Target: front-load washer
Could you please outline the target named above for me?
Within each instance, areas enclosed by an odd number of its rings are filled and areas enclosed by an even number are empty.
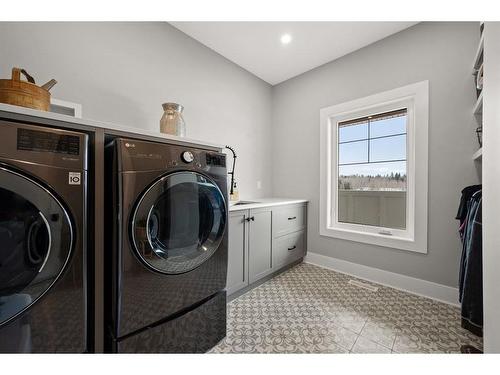
[[[53,129],[10,122],[0,121],[0,353],[65,352],[79,353],[87,351],[86,310],[86,263],[85,258],[86,224],[87,135],[75,132]]]
[[[225,154],[195,147],[119,138],[107,145],[107,165],[111,167],[106,185],[109,189],[105,200],[111,204],[106,221],[108,251],[105,266],[108,277],[106,281],[106,350],[112,352],[205,352],[223,338],[226,332],[226,294],[225,289],[227,269],[227,175]]]

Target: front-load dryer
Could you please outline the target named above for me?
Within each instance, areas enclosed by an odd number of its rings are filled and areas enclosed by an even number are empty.
[[[74,132],[0,121],[0,353],[65,352],[79,353],[87,351],[86,312],[86,264],[85,260],[86,224],[87,135]]]
[[[129,139],[116,139],[107,146],[107,163],[111,168],[106,185],[109,189],[106,199],[111,204],[106,221],[110,225],[106,228],[108,249],[106,260],[107,283],[106,294],[106,350],[113,352],[206,352],[226,335],[226,296],[225,289],[227,269],[227,173],[224,153],[199,148]]]

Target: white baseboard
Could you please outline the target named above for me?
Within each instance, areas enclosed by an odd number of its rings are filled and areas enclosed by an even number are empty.
[[[304,261],[308,263],[339,272],[372,282],[387,286],[449,304],[458,306],[458,289],[440,284],[395,273],[330,257],[315,253],[308,252]]]

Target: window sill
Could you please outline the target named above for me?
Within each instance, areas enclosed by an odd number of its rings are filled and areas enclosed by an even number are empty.
[[[357,242],[407,251],[425,254],[427,253],[427,244],[418,242],[413,238],[404,237],[391,235],[391,236],[375,233],[371,233],[335,228],[322,228],[319,235],[323,236],[335,238]]]

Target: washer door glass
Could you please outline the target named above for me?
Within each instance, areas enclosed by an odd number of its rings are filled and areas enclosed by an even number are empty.
[[[168,274],[180,274],[194,269],[210,258],[218,248],[223,238],[226,225],[226,208],[224,196],[216,184],[208,178],[195,172],[178,172],[165,176],[158,180],[145,192],[140,200],[132,217],[132,230],[134,247],[142,261],[148,266],[156,271]]]
[[[69,218],[64,208],[59,202],[47,189],[28,177],[0,166],[0,326],[7,323],[35,303],[57,280],[70,256],[72,243],[72,233]]]

